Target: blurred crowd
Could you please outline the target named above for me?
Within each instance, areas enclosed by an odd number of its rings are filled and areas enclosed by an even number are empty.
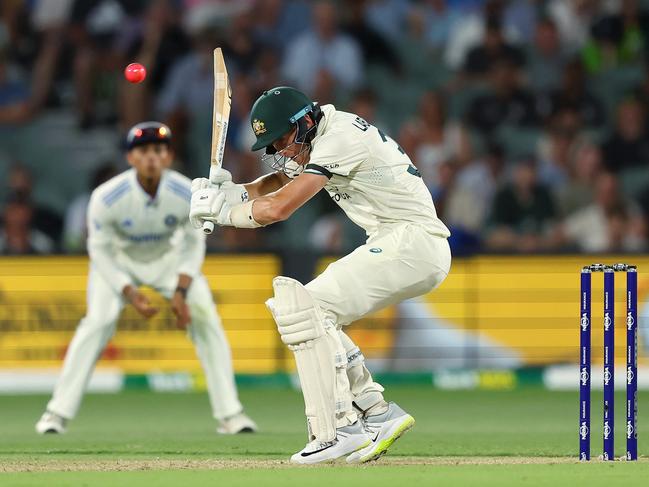
[[[0,5],[0,171],[2,190],[0,254],[84,252],[86,205],[91,189],[124,168],[122,138],[130,126],[147,118],[164,121],[172,128],[177,169],[191,177],[208,174],[211,135],[213,82],[212,49],[223,46],[233,89],[233,103],[225,163],[237,181],[251,180],[269,170],[249,148],[253,137],[247,118],[252,102],[266,88],[286,84],[298,87],[322,104],[333,103],[340,109],[352,111],[392,135],[411,157],[432,193],[440,216],[452,231],[451,241],[455,254],[479,252],[638,252],[647,250],[649,239],[649,4],[640,0],[138,0],[1,0]],[[222,230],[209,240],[213,249],[244,251],[269,250],[342,253],[364,240],[361,231],[348,221],[326,195],[320,195],[287,222],[261,231]],[[147,66],[146,82],[131,86],[122,78],[123,67],[136,60]]]

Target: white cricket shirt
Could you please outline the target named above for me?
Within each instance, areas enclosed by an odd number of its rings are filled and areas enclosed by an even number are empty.
[[[451,233],[438,217],[431,195],[413,163],[395,141],[373,126],[354,114],[336,110],[333,105],[323,105],[322,110],[324,115],[318,126],[316,136],[312,142],[312,149],[309,162],[303,172],[325,175],[329,180],[325,187],[330,196],[344,211],[351,220],[364,229],[370,238],[386,227],[406,223],[416,223],[426,228],[430,233],[447,238]]]
[[[176,272],[194,277],[200,272],[205,252],[205,235],[200,229],[196,230],[190,224],[188,219],[191,195],[191,183],[189,179],[174,170],[165,170],[162,175],[156,196],[152,197],[146,193],[137,180],[135,169],[130,169],[113,178],[96,188],[91,195],[88,212],[88,250],[91,262],[117,292],[121,292],[125,285],[133,284],[133,277],[129,267],[155,270],[156,266],[168,266],[168,260],[160,262],[171,253],[177,254],[179,264]]]

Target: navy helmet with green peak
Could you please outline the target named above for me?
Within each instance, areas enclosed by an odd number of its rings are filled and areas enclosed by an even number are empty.
[[[279,86],[263,92],[253,105],[250,118],[251,124],[256,140],[252,147],[253,151],[270,147],[272,143],[286,134],[298,124],[298,134],[297,141],[302,143],[303,136],[300,132],[300,122],[306,114],[311,113],[317,105],[306,95],[297,89],[286,86]]]

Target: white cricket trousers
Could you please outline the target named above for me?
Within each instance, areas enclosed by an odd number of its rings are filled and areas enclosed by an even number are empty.
[[[425,294],[439,286],[447,276],[451,266],[451,254],[447,239],[430,233],[423,226],[415,224],[403,224],[388,229],[371,238],[351,253],[328,266],[323,273],[307,284],[306,288],[324,312],[325,318],[336,324],[340,328],[366,315],[407,299]],[[383,387],[374,381],[365,364],[360,350],[344,332],[340,330],[342,342],[346,350],[348,361],[347,373],[353,402],[358,409],[366,411],[383,401]]]
[[[115,331],[117,321],[125,303],[123,297],[112,289],[101,275],[91,267],[89,275],[87,293],[87,314],[81,321],[67,350],[61,374],[58,380],[52,397],[46,409],[65,418],[71,419],[76,416],[84,393],[96,363],[105,347]],[[243,410],[238,398],[233,372],[230,349],[206,279],[202,275],[194,278],[187,295],[187,303],[190,309],[192,322],[188,327],[188,334],[194,345],[206,377],[208,394],[214,418],[220,420],[236,414]],[[177,274],[171,273],[159,281],[161,285],[155,289],[170,300],[177,283]]]

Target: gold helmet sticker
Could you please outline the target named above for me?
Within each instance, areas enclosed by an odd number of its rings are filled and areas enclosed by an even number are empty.
[[[258,136],[266,132],[268,130],[266,130],[264,122],[257,119],[254,119],[252,123],[252,127],[254,132],[256,136]]]

